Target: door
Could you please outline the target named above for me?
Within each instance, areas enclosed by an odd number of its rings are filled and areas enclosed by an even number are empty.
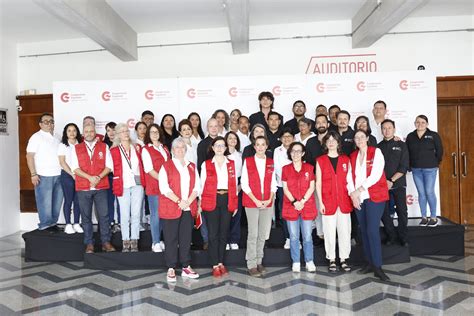
[[[460,184],[461,222],[463,224],[474,224],[474,133],[472,128],[474,120],[474,103],[469,103],[467,104],[463,104],[458,107],[459,135],[460,133],[459,152],[459,168],[460,174],[459,178]]]

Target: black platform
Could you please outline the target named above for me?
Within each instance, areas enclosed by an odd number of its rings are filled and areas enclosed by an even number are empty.
[[[35,230],[24,234],[25,246],[25,261],[46,261],[51,262],[84,261],[84,267],[94,269],[153,269],[165,267],[163,253],[151,253],[151,236],[150,231],[144,231],[140,233],[139,247],[140,253],[106,253],[84,254],[83,234],[76,234],[68,235],[63,232],[53,233]],[[402,263],[410,261],[410,255],[453,255],[464,256],[464,226],[453,223],[446,219],[440,218],[440,225],[432,228],[418,226],[419,219],[409,219],[409,247],[395,246],[382,246],[384,264]],[[291,262],[289,250],[283,249],[284,238],[282,228],[273,228],[265,250],[264,264],[268,266],[290,266]],[[192,258],[193,266],[200,267],[209,267],[207,252],[202,250],[202,240],[198,231],[193,231],[193,237]],[[225,264],[231,266],[245,266],[245,249],[226,251]],[[317,265],[326,265],[324,246],[318,238],[314,236],[315,243],[314,252],[314,260]],[[350,260],[351,264],[357,265],[363,262],[362,250],[360,244],[352,247]],[[111,242],[119,251],[121,246],[121,236],[118,232],[112,236]],[[243,228],[242,233],[241,246],[245,246],[246,232]],[[385,235],[381,226],[381,239],[385,240]],[[99,240],[99,235],[95,233],[95,240]],[[96,251],[101,247],[98,243]]]

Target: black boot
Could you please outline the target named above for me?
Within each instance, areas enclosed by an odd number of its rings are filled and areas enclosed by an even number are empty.
[[[357,274],[366,274],[374,271],[372,265],[368,264],[364,266],[359,270],[358,269]]]
[[[374,274],[374,276],[379,278],[381,280],[385,282],[390,280],[390,279],[383,271],[381,267],[375,267],[373,268]]]

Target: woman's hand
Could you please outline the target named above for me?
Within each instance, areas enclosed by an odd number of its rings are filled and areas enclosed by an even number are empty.
[[[324,215],[326,211],[325,206],[321,201],[320,206],[320,210],[321,214],[323,214]]]

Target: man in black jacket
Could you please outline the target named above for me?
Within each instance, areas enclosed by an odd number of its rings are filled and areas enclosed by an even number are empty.
[[[293,136],[300,132],[299,129],[298,123],[300,119],[305,118],[306,108],[305,104],[302,100],[298,100],[293,103],[293,107],[292,109],[294,117],[286,122],[285,121],[284,127],[286,128],[290,128],[292,132]],[[311,122],[311,131],[315,132],[315,123],[312,119]]]
[[[337,122],[337,130],[340,136],[341,136],[342,148],[343,153],[348,156],[354,151],[354,130],[350,126],[350,116],[349,112],[345,110],[342,110],[336,114]]]
[[[208,136],[201,141],[198,145],[197,150],[197,166],[199,174],[200,174],[201,170],[201,166],[204,161],[210,158],[209,154],[209,150],[210,144],[211,144],[213,139],[218,136],[218,123],[216,119],[212,118],[208,120],[207,125]]]

